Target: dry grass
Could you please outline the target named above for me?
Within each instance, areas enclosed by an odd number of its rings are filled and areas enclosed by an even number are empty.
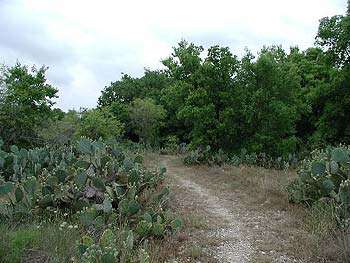
[[[350,233],[336,230],[332,216],[328,211],[323,210],[319,207],[309,210],[301,206],[289,203],[285,187],[297,175],[292,171],[279,171],[247,166],[235,167],[230,166],[216,167],[199,166],[191,167],[184,167],[179,158],[169,157],[161,157],[154,155],[146,161],[155,165],[165,159],[170,161],[171,166],[184,177],[204,187],[230,207],[230,203],[238,204],[238,213],[252,237],[254,250],[249,262],[350,262]],[[167,183],[171,186],[173,194],[170,205],[173,210],[183,218],[185,225],[181,233],[162,244],[164,249],[158,252],[164,255],[153,262],[164,262],[164,259],[176,259],[180,262],[217,262],[213,255],[213,251],[221,244],[222,240],[209,238],[207,233],[217,228],[220,223],[207,216],[207,212],[202,208],[202,200],[197,200],[198,196],[179,186],[177,181],[171,177],[167,177]]]

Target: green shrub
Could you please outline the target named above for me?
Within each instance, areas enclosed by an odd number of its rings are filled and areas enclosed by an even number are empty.
[[[317,150],[312,152],[310,158],[304,159],[298,171],[298,178],[289,185],[287,189],[289,193],[290,201],[310,205],[325,198],[330,200],[336,204],[336,210],[338,221],[342,226],[348,226],[350,217],[350,151],[349,147],[343,146],[337,147],[330,147],[324,150]]]
[[[184,164],[187,165],[205,164],[212,165],[220,165],[227,164],[237,166],[241,165],[258,166],[266,168],[279,169],[287,169],[291,167],[294,168],[298,165],[298,157],[294,154],[290,154],[286,157],[282,157],[274,158],[264,153],[249,153],[243,148],[239,154],[226,154],[223,150],[219,149],[218,151],[211,151],[210,146],[205,147],[207,148],[197,148],[196,150],[188,152],[183,159]]]
[[[119,138],[123,134],[124,126],[108,109],[102,108],[100,109],[95,109],[89,110],[82,112],[81,117],[81,121],[78,132],[78,136],[84,136],[94,140],[98,140],[99,138],[106,139],[115,138]]]
[[[163,148],[161,149],[161,153],[166,154],[175,154],[179,152],[179,140],[177,136],[173,135],[168,135],[170,136],[167,136],[165,141],[164,144]]]
[[[63,119],[57,120],[53,120],[49,121],[38,130],[38,137],[42,140],[42,144],[57,145],[59,146],[69,144],[73,142],[76,139],[78,130],[79,130],[80,120],[78,112],[74,111],[70,111],[64,115]]]

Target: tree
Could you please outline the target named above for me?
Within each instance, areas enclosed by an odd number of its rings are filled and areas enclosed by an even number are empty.
[[[7,67],[3,68],[0,79],[0,121],[1,125],[0,130],[0,137],[2,137],[7,147],[13,144],[17,144],[20,146],[33,146],[38,143],[36,131],[39,126],[44,122],[58,114],[51,109],[54,103],[52,99],[57,97],[57,89],[47,83],[45,74],[48,68],[44,67],[37,69],[34,65],[31,69],[18,63],[11,68]]]
[[[172,56],[162,62],[167,67],[166,71],[172,79],[174,84],[163,93],[163,100],[167,97],[166,107],[172,106],[169,112],[173,112],[178,120],[182,121],[189,130],[189,138],[194,148],[200,145],[210,145],[217,149],[222,146],[220,143],[221,138],[219,132],[222,111],[225,109],[227,100],[232,90],[232,79],[238,64],[236,57],[232,55],[228,48],[221,48],[218,46],[214,46],[209,49],[207,57],[203,60],[200,54],[205,50],[200,46],[196,46],[185,41],[181,41],[177,47],[175,47]]]
[[[243,137],[238,138],[242,142],[240,147],[244,147],[251,152],[265,152],[274,155],[288,154],[297,150],[297,144],[298,140],[295,136],[295,123],[299,116],[298,108],[299,104],[296,95],[299,88],[300,90],[299,81],[300,82],[296,67],[287,63],[287,56],[284,50],[279,47],[272,47],[268,48],[263,48],[255,62],[249,53],[244,59],[241,67],[238,72],[235,97],[239,99],[237,107],[241,109],[235,118],[240,120],[241,124],[235,128],[239,130],[238,134]]]
[[[349,14],[346,16],[339,15],[331,17],[326,17],[321,19],[316,40],[316,44],[323,48],[327,53],[329,55],[330,61],[339,67],[349,65],[350,59],[350,18]],[[348,9],[349,11],[349,4]]]
[[[43,140],[43,144],[56,145],[67,145],[71,143],[76,139],[80,124],[80,120],[79,113],[72,110],[67,113],[63,113],[63,118],[48,120],[43,126],[39,128],[38,133],[39,138]]]
[[[319,101],[322,102],[320,109],[321,111],[316,123],[316,130],[311,139],[314,144],[324,146],[330,144],[336,144],[341,143],[350,144],[350,70],[350,66],[339,71],[333,75],[330,83],[327,87],[327,89],[321,90],[319,96]]]
[[[154,100],[149,98],[143,99],[136,99],[130,104],[129,111],[130,124],[134,129],[135,132],[139,137],[142,142],[149,144],[155,144],[159,141],[157,137],[159,133],[159,130],[163,123],[161,122],[164,120],[166,113],[163,107],[159,105],[155,104]]]
[[[112,82],[110,86],[107,87],[103,90],[101,95],[98,100],[98,105],[101,107],[105,106],[109,106],[113,103],[121,103],[126,105],[128,104],[137,98],[151,98],[158,102],[160,97],[161,91],[164,88],[168,85],[168,78],[163,71],[157,71],[145,70],[144,76],[140,78],[133,78],[126,74],[123,75],[120,81]]]
[[[97,109],[86,110],[81,113],[81,121],[78,132],[78,135],[87,137],[91,139],[98,140],[99,138],[106,139],[116,139],[122,136],[124,130],[124,126],[108,109],[104,108],[99,108]]]

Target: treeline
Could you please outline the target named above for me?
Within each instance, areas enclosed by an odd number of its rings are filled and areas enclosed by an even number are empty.
[[[273,156],[280,156],[330,144],[350,143],[350,19],[349,10],[346,16],[340,15],[321,19],[314,47],[303,51],[295,47],[287,51],[278,46],[265,47],[255,56],[249,51],[241,58],[233,55],[228,47],[212,46],[205,52],[204,48],[182,40],[170,56],[162,61],[164,68],[156,71],[146,70],[142,77],[135,78],[125,74],[120,80],[113,82],[103,90],[95,109],[64,113],[52,107],[52,99],[57,95],[57,90],[46,83],[45,68],[31,70],[18,64],[12,68],[5,68],[2,75],[0,111],[0,135],[7,145],[16,144],[32,146],[41,142],[65,143],[77,136],[85,136],[95,139],[119,138],[140,142],[154,146],[161,146],[171,141],[188,143],[193,148],[209,145],[213,150],[221,149],[228,152],[238,152],[243,148],[250,152],[264,152]]]

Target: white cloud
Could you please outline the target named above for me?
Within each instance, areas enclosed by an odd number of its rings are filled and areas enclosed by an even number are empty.
[[[230,47],[233,53],[242,54],[244,48],[248,47],[255,52],[264,45],[281,44],[286,48],[297,45],[304,49],[312,44],[318,25],[318,20],[322,17],[345,12],[346,1],[338,0],[296,0],[292,1],[272,0],[251,0],[239,1],[235,0],[195,1],[186,0],[170,1],[163,0],[151,1],[130,1],[44,0],[19,1],[11,0],[0,0],[0,63],[13,64],[17,58],[25,63],[44,64],[50,67],[48,77],[59,89],[58,105],[64,109],[95,106],[102,87],[119,78],[121,72],[139,76],[145,67],[155,68],[160,67],[160,60],[170,54],[172,47],[183,38],[208,47],[217,44]]]

